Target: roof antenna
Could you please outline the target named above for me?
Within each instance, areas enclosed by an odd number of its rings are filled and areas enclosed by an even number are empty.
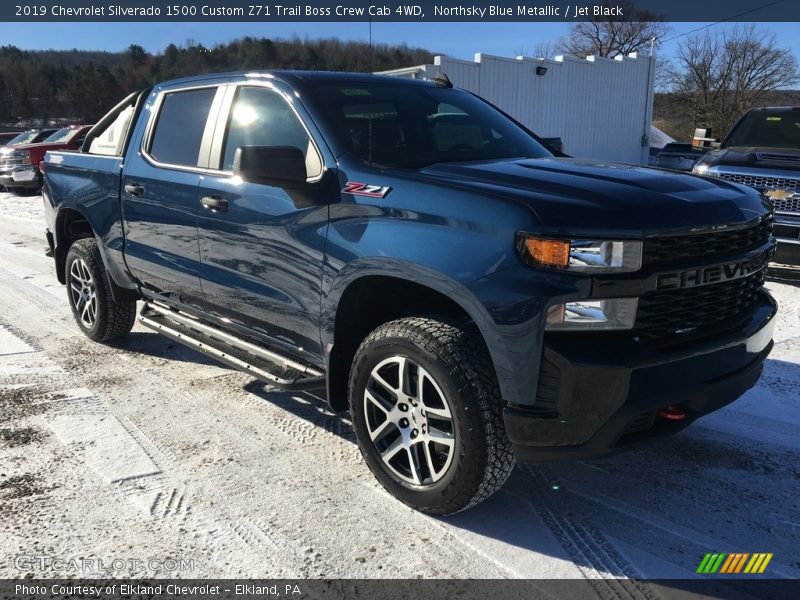
[[[430,81],[436,85],[448,89],[453,88],[453,84],[450,80],[446,73],[442,72],[438,72]]]
[[[368,78],[369,84],[369,103],[368,124],[368,163],[372,165],[373,159],[372,129],[373,113],[373,89],[372,85],[373,71],[373,55],[372,16],[372,1],[370,1],[369,20],[369,57],[368,61],[369,65],[369,74]]]

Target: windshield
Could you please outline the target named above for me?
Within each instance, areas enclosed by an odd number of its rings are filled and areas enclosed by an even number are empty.
[[[758,147],[800,149],[800,110],[785,110],[777,111],[760,110],[748,113],[731,133],[725,143],[726,147],[736,146],[745,147]]]
[[[51,143],[64,143],[70,140],[73,135],[78,131],[77,129],[67,128],[62,128],[51,135],[44,140],[44,142]]]
[[[524,157],[537,158],[553,155],[523,129],[485,102],[464,91],[428,86],[396,85],[389,83],[338,83],[316,85],[310,93],[311,105],[324,117],[340,144],[366,162],[394,168],[418,168],[437,163]]]
[[[7,143],[8,146],[15,145],[19,145],[34,142],[39,132],[35,131],[27,131],[19,134]]]

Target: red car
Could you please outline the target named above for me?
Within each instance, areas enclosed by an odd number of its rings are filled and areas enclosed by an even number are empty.
[[[44,158],[46,152],[53,150],[78,150],[82,145],[87,133],[91,129],[91,125],[74,125],[57,130],[41,142],[11,146],[0,148],[0,187],[4,187],[11,191],[39,190],[42,184],[42,178],[39,168],[39,164]]]

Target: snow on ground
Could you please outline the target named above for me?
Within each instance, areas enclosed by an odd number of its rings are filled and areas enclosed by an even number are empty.
[[[479,507],[448,519],[434,519],[409,510],[380,489],[361,460],[345,418],[329,413],[311,398],[278,392],[137,326],[127,344],[104,348],[79,334],[44,248],[41,198],[0,193],[0,577],[100,574],[90,570],[63,572],[48,562],[54,558],[124,559],[129,562],[116,576],[247,577],[369,577],[590,578],[597,595],[643,597],[635,582],[617,582],[617,578],[690,578],[705,552],[774,552],[768,571],[775,577],[800,577],[800,462],[800,286],[772,281],[767,286],[781,304],[773,351],[759,385],[734,404],[703,419],[678,435],[602,461],[519,467],[501,492]],[[185,560],[180,571],[167,558]]]

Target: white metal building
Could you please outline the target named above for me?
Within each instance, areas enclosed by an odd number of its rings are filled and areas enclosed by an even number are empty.
[[[589,56],[584,60],[563,56],[552,59],[537,59],[525,57],[505,58],[477,53],[473,62],[436,55],[433,65],[423,65],[388,71],[384,74],[420,79],[430,79],[443,71],[456,86],[478,94],[511,115],[542,137],[562,137],[567,155],[610,160],[647,165],[652,118],[654,69],[653,59],[632,54],[611,59]]]

